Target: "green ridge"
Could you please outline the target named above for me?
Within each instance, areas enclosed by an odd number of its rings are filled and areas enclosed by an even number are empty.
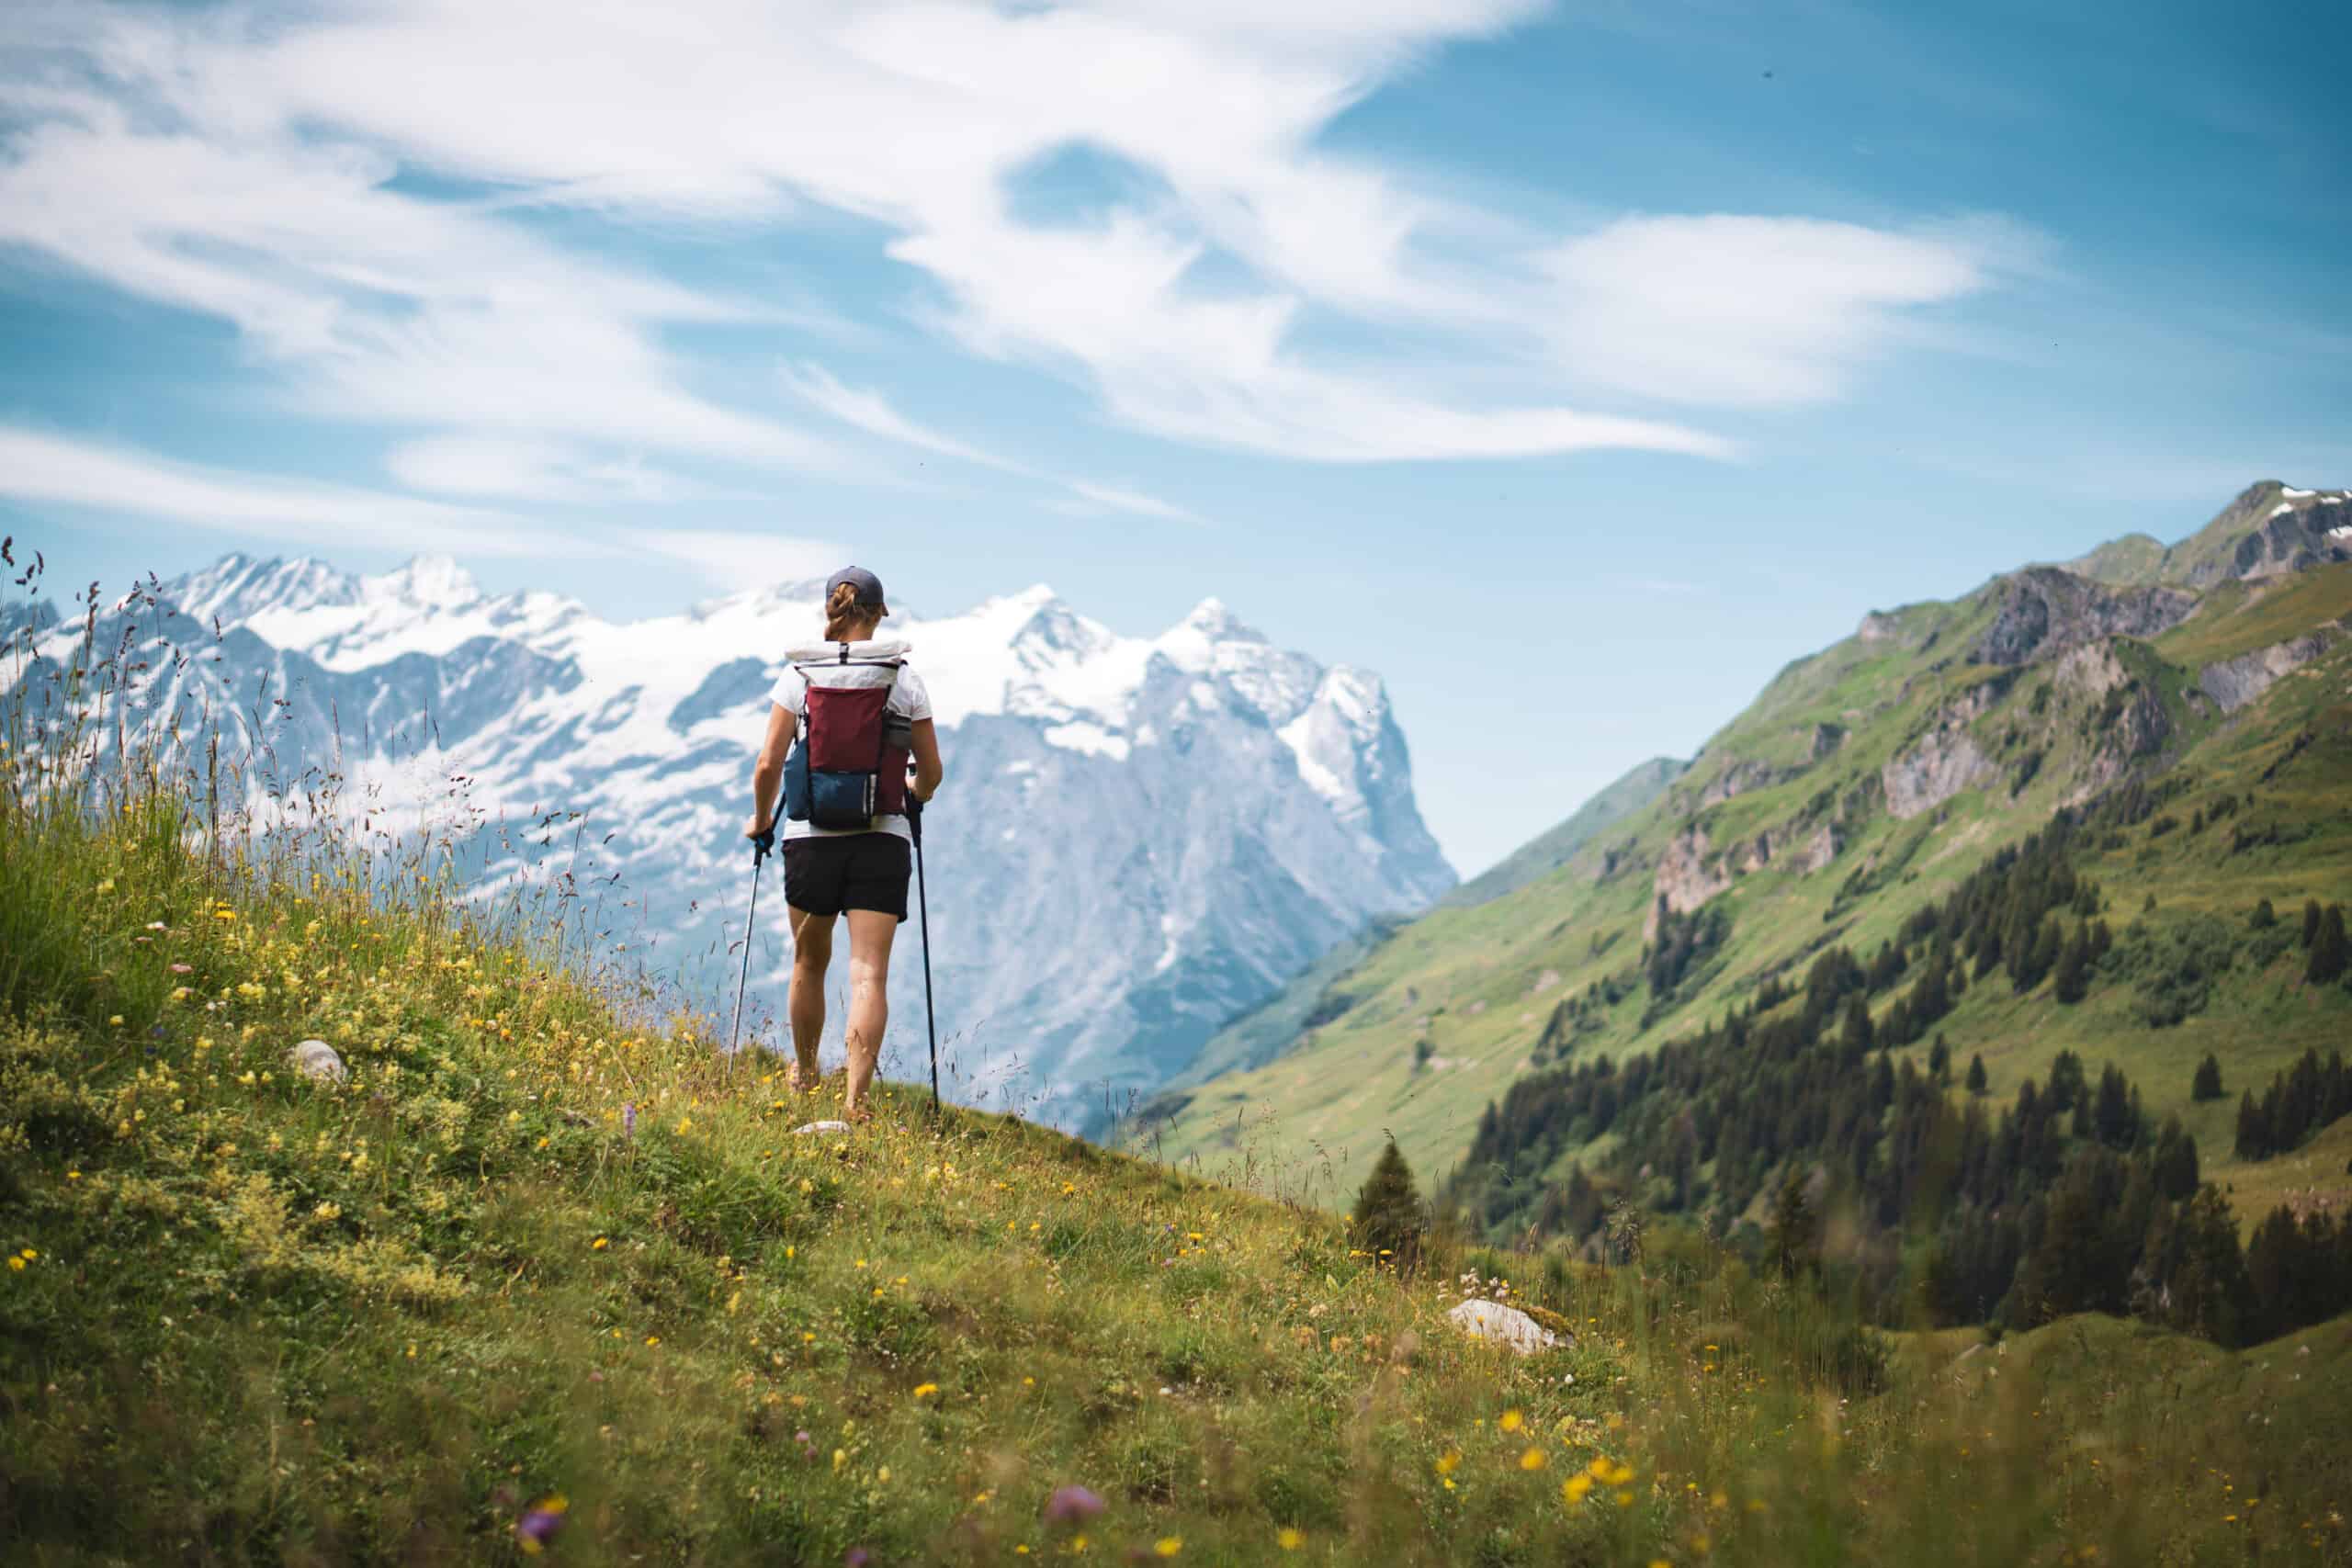
[[[2177,790],[2180,823],[2232,796],[2235,815],[2206,829],[2098,848],[2080,868],[2108,889],[2117,930],[2143,914],[2159,934],[2205,913],[2242,925],[2261,898],[2284,911],[2352,894],[2352,562],[2196,586],[2277,506],[2280,486],[2266,480],[2165,556],[2163,586],[2134,569],[2107,587],[2047,568],[1997,579],[1962,599],[1871,615],[1856,636],[1785,668],[1657,798],[1591,838],[1550,874],[1471,908],[1452,904],[1400,929],[1350,970],[1351,1007],[1261,1066],[1191,1086],[1183,1107],[1149,1122],[1155,1146],[1213,1174],[1232,1159],[1241,1133],[1292,1159],[1314,1150],[1361,1169],[1391,1134],[1420,1168],[1446,1171],[1466,1150],[1482,1108],[1546,1062],[1642,1052],[1720,1017],[1773,974],[1795,982],[1814,954],[1836,942],[1868,956],[1907,916],[2066,805],[2134,779]],[[2079,1007],[1981,987],[1941,1026],[1960,1061],[1983,1054],[1998,1100],[2063,1048],[2120,1066],[2146,1091],[2153,1116],[2179,1111],[2222,1182],[2263,1178],[2230,1160],[2236,1088],[2267,1078],[2308,1047],[2341,1047],[2352,1020],[2344,994],[2302,987],[2291,958],[2224,975],[2203,1010],[2167,1029],[2143,1022],[2127,982],[2102,974]],[[1724,947],[1662,1004],[1639,981],[1650,909],[1679,848],[1731,924]],[[2019,618],[2007,611],[2039,585],[2062,598],[2107,595],[2101,614],[2127,623],[2154,603],[2185,620],[2081,637],[2066,653],[1998,664],[1984,654]],[[1965,741],[1977,761],[1969,786],[1905,818],[1890,809],[1888,764]],[[2301,638],[2324,646],[2252,702],[2229,713],[2198,688],[2207,670]],[[2228,1103],[2190,1103],[2193,1066],[2209,1049],[2221,1055],[2233,1087]],[[1563,999],[1595,994],[1566,1051],[1537,1058]],[[2093,558],[2144,558],[2129,540]]]

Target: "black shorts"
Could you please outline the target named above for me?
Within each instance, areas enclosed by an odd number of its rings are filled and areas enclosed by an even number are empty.
[[[890,832],[871,831],[784,840],[786,902],[795,909],[820,916],[832,916],[853,909],[888,913],[903,922],[908,917],[908,889],[912,868],[910,842]]]

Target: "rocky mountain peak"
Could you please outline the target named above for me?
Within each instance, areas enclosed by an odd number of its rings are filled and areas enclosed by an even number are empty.
[[[453,558],[444,554],[420,554],[410,558],[402,567],[390,573],[361,580],[363,588],[369,597],[398,600],[424,609],[448,609],[470,604],[483,597],[478,583]]]
[[[266,609],[302,611],[323,605],[346,605],[358,602],[360,581],[313,558],[255,558],[238,552],[226,555],[210,567],[176,581],[171,595],[176,608],[208,625],[217,619],[225,626],[240,623]]]

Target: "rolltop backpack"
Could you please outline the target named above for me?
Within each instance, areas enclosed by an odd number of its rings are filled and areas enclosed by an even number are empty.
[[[822,830],[871,831],[877,818],[905,814],[911,733],[909,721],[886,710],[902,660],[897,658],[858,657],[847,642],[834,644],[835,657],[793,662],[807,682],[800,731],[786,764],[786,817]],[[827,672],[859,667],[889,669],[891,676],[879,684],[848,686],[823,684]]]

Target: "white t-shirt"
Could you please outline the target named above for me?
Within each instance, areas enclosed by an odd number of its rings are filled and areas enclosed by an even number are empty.
[[[812,678],[819,686],[843,689],[891,685],[885,711],[916,722],[934,716],[926,687],[912,666],[901,663],[896,671],[875,663],[839,664],[840,645],[826,643],[791,649],[788,656],[792,660],[772,689],[772,701],[805,723],[805,694]],[[880,640],[851,643],[849,651],[851,660],[903,660],[910,648],[904,641]],[[847,835],[870,829],[821,829],[808,822],[786,819],[780,824],[784,840]],[[911,840],[911,833],[906,817],[899,815],[876,816],[872,831],[883,831]]]

